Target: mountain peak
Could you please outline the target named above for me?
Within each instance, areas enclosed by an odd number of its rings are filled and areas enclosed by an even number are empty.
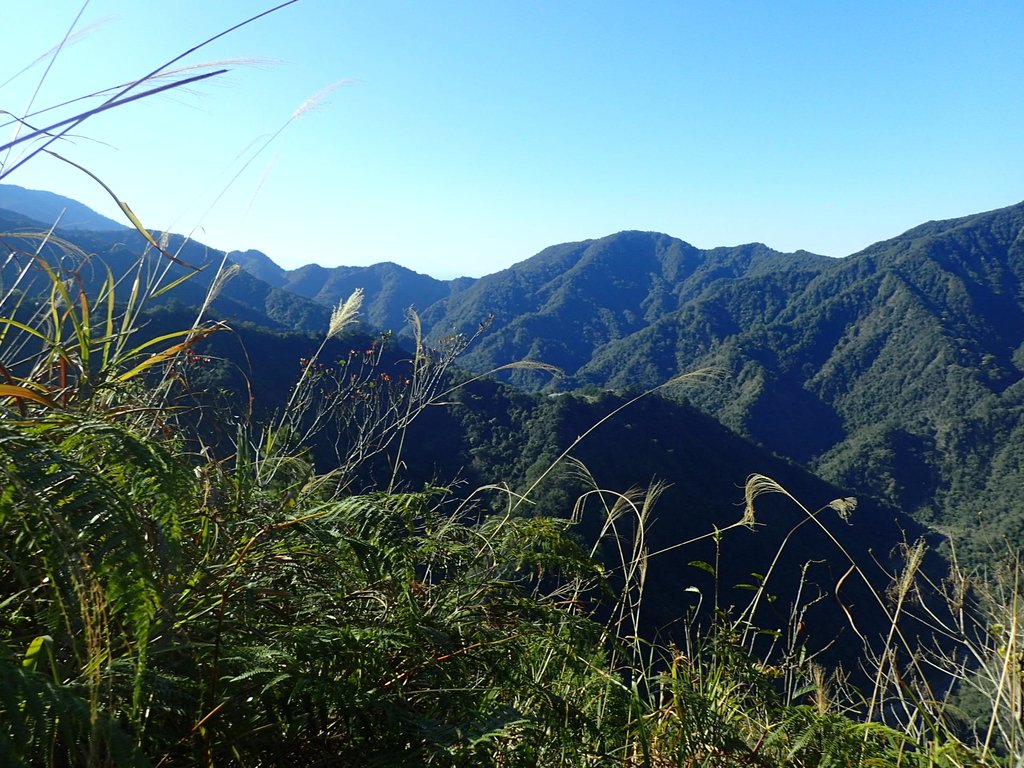
[[[263,252],[256,250],[248,250],[244,251],[232,251],[227,254],[228,258],[240,266],[252,275],[275,287],[282,287],[286,281],[286,271]]]

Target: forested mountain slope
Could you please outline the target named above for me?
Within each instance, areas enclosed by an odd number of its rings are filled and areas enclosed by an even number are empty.
[[[1024,300],[1020,286],[1024,277],[1024,205],[921,226],[841,260],[801,252],[784,255],[759,244],[702,250],[664,234],[627,231],[599,239],[553,246],[512,267],[476,280],[440,281],[389,263],[360,267],[282,269],[257,251],[231,255],[263,280],[242,273],[225,284],[213,308],[222,317],[282,330],[292,327],[315,332],[327,322],[328,308],[357,287],[367,290],[365,318],[371,327],[402,329],[407,308],[415,305],[432,340],[453,332],[474,334],[492,317],[491,325],[461,362],[472,370],[483,371],[514,360],[535,359],[561,367],[566,375],[556,381],[530,370],[513,373],[510,380],[529,389],[559,390],[585,386],[629,391],[654,386],[684,371],[710,367],[721,373],[719,383],[693,391],[688,397],[708,414],[770,450],[802,464],[854,494],[868,494],[949,530],[968,531],[987,546],[1023,524],[1013,492],[1024,478],[1019,456],[1024,445]],[[223,254],[186,242],[179,255],[189,263],[211,265],[174,292],[181,303],[199,304]],[[123,256],[142,245],[138,233],[78,233],[75,240],[117,270]],[[26,223],[14,215],[0,221],[8,229]],[[168,247],[175,252],[182,240],[171,237]]]
[[[1018,518],[1011,488],[1019,485],[1021,468],[1009,457],[1020,453],[1022,374],[1024,367],[1024,237],[1024,205],[1007,209],[951,221],[929,223],[843,260],[833,261],[787,296],[783,307],[771,308],[780,276],[722,283],[695,302],[661,318],[632,336],[610,344],[579,370],[579,380],[614,386],[643,386],[682,369],[712,365],[728,372],[730,385],[698,392],[694,397],[703,408],[759,442],[808,465],[845,487],[864,488],[911,512],[961,527],[974,525],[978,514],[989,520]]]
[[[529,357],[560,366],[571,378],[613,342],[620,342],[683,308],[699,302],[720,284],[754,281],[748,293],[753,304],[762,305],[759,311],[777,311],[789,296],[828,263],[828,258],[806,253],[781,254],[759,244],[702,251],[678,239],[657,233],[624,232],[597,240],[553,246],[524,262],[484,278],[425,311],[424,323],[441,333],[452,328],[467,331],[491,312],[494,316],[494,329],[468,358],[469,365],[491,368],[496,361]],[[659,375],[637,377],[631,384],[646,386]],[[726,334],[737,328],[722,329]]]
[[[292,270],[284,270],[259,251],[229,252],[229,258],[240,265],[251,274],[277,287],[327,306],[334,306],[349,296],[356,288],[363,288],[367,298],[364,307],[366,323],[378,329],[401,330],[407,322],[406,311],[410,306],[420,310],[440,300],[470,280],[466,278],[460,280],[444,281],[420,274],[394,263],[384,262],[365,267],[350,267],[342,266],[327,268],[312,263]]]

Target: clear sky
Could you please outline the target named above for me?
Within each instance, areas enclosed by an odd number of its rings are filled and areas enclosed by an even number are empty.
[[[186,92],[157,96],[90,119],[56,150],[99,175],[151,228],[181,231],[219,249],[261,249],[281,264],[363,265],[388,260],[437,277],[477,276],[506,267],[554,243],[600,237],[623,229],[660,230],[703,248],[758,241],[783,251],[802,249],[841,257],[930,219],[949,218],[1014,204],[1024,197],[1024,1],[722,1],[486,0],[456,2],[301,0],[188,57],[184,63],[249,59]],[[78,15],[81,36],[55,59],[35,99],[33,110],[138,77],[200,41],[274,4],[247,0],[91,0],[0,2],[0,108],[23,116],[46,68],[47,59],[17,75],[59,41]],[[95,181],[58,161],[38,156],[2,181],[66,194],[114,218],[118,210]],[[321,88],[342,84],[289,123],[294,111]],[[68,112],[55,111],[32,119],[36,124]]]

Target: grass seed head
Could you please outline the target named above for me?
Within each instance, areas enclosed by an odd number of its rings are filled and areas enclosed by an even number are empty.
[[[362,305],[364,296],[362,288],[357,288],[347,299],[339,303],[332,313],[327,334],[327,338],[336,338],[355,322]]]

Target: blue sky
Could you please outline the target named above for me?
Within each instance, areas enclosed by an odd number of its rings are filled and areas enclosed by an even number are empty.
[[[1024,2],[728,2],[533,2],[529,0],[342,3],[335,0],[300,0],[190,56],[184,63],[247,59],[189,92],[162,95],[89,120],[58,151],[99,175],[150,227],[185,232],[218,249],[260,249],[282,264],[360,265],[389,260],[438,277],[477,276],[506,267],[554,243],[594,238],[625,229],[658,230],[705,248],[758,241],[783,251],[803,249],[841,257],[921,223],[1011,205],[1024,198]],[[85,33],[55,60],[34,101],[36,108],[136,78],[209,36],[273,4],[247,0],[91,0],[76,27]],[[2,4],[0,84],[58,43],[83,7],[81,0]],[[95,181],[58,161],[38,156],[3,181],[67,194],[113,217],[118,211]],[[44,61],[0,87],[0,108],[23,115],[48,63]],[[321,89],[343,83],[290,123],[295,110]]]

